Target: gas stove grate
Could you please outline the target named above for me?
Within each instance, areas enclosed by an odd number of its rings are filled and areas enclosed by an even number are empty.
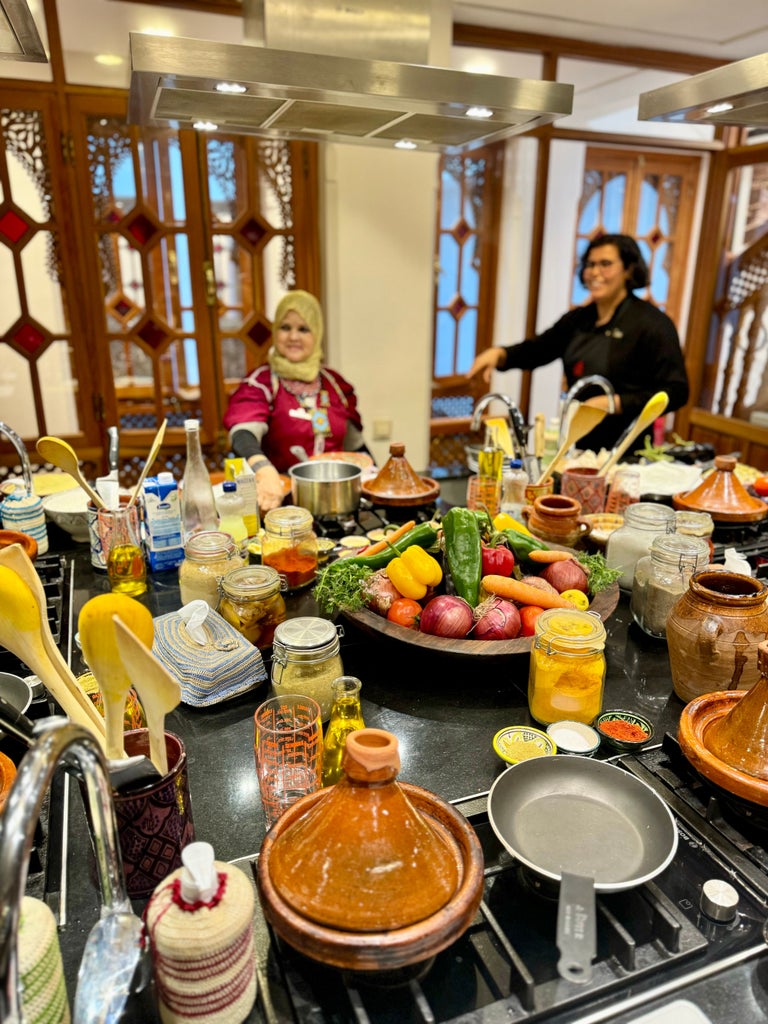
[[[47,615],[50,628],[55,642],[59,645],[61,636],[65,589],[64,557],[57,554],[47,553],[36,558],[34,566],[41,579],[46,597]],[[31,670],[20,659],[5,648],[0,647],[0,671],[25,676],[30,674]]]

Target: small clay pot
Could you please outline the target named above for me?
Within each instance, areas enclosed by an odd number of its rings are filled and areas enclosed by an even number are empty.
[[[587,537],[591,531],[591,523],[581,516],[581,504],[575,499],[567,496],[551,494],[536,498],[532,506],[525,506],[522,513],[527,517],[529,530],[541,540],[571,547],[581,539]]]

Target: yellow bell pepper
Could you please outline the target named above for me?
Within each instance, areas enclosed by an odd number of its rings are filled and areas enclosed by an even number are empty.
[[[507,513],[499,513],[493,520],[493,526],[498,531],[513,529],[525,535],[532,536],[532,535],[525,525],[516,520]]]
[[[416,544],[405,550],[401,555],[388,563],[386,567],[387,575],[394,586],[403,597],[419,600],[426,595],[428,587],[437,585],[442,579],[442,570],[438,561]]]

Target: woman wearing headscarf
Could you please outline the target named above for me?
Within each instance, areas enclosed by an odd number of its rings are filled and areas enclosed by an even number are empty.
[[[295,448],[303,449],[307,456],[340,451],[366,451],[354,388],[339,373],[322,365],[323,316],[319,301],[305,290],[287,292],[278,305],[273,322],[273,343],[268,353],[267,362],[244,379],[230,398],[224,421],[234,453],[247,459],[255,474],[259,507],[264,512],[281,505],[284,494],[280,474],[302,460],[303,455],[293,453]]]

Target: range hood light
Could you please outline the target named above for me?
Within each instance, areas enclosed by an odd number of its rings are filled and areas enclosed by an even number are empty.
[[[466,112],[466,116],[473,118],[485,119],[493,116],[493,111],[486,107],[470,107]]]
[[[733,105],[729,102],[722,102],[707,108],[707,114],[717,114],[729,111],[733,109]]]
[[[215,88],[217,92],[227,94],[242,94],[247,92],[247,87],[239,83],[231,82],[220,82],[216,84]]]
[[[418,148],[418,144],[408,139],[401,139],[394,144],[395,148],[403,150],[413,150]]]
[[[196,121],[191,125],[195,130],[209,132],[218,130],[218,125],[209,121]]]

